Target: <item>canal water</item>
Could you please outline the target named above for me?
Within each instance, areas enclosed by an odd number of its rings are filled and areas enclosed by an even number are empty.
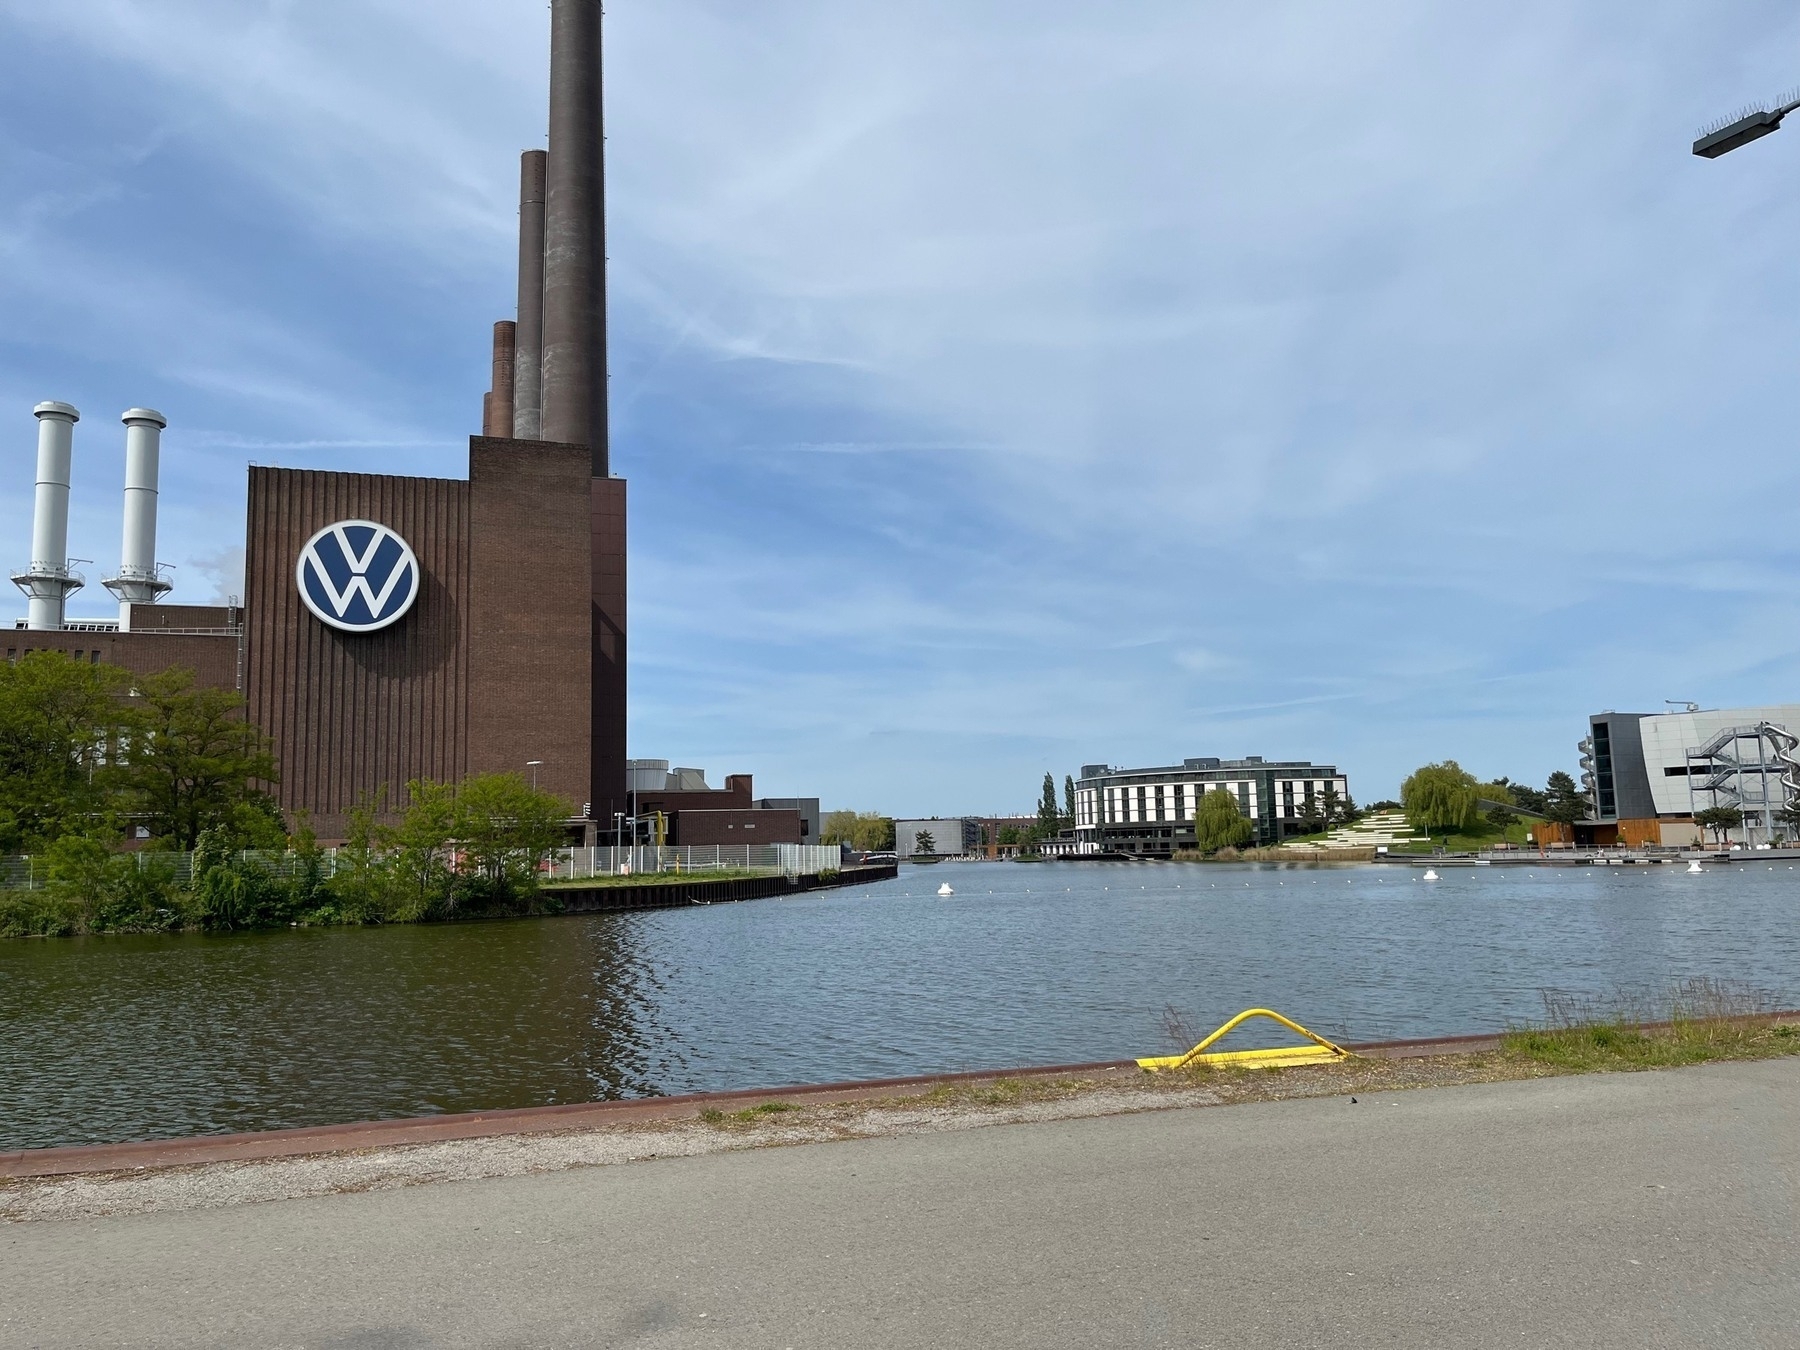
[[[1329,1035],[1370,1039],[1486,1031],[1541,1014],[1543,990],[1604,995],[1703,976],[1743,983],[1800,1005],[1800,871],[1750,862],[1689,876],[1679,867],[1449,869],[1434,883],[1405,868],[1050,863],[908,866],[896,881],[781,899],[638,913],[460,925],[223,935],[0,942],[0,1149],[117,1141],[690,1091],[1167,1054],[1167,1008],[1202,1032],[1249,1005],[1269,1005]]]

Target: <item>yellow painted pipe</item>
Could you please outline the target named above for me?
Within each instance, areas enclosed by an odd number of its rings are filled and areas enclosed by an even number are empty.
[[[1182,1055],[1142,1058],[1136,1061],[1141,1068],[1152,1071],[1191,1067],[1198,1064],[1222,1066],[1276,1067],[1340,1061],[1349,1057],[1349,1052],[1273,1010],[1253,1007],[1235,1016]],[[1207,1052],[1207,1048],[1246,1021],[1258,1017],[1273,1020],[1313,1042],[1311,1046],[1270,1048],[1257,1050]]]

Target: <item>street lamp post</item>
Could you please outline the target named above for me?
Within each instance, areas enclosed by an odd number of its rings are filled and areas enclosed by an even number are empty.
[[[1715,126],[1705,132],[1693,143],[1692,153],[1699,157],[1716,158],[1777,130],[1787,114],[1800,108],[1800,98],[1795,98],[1770,109],[1753,109],[1735,120]]]
[[[538,786],[538,775],[537,771],[542,765],[544,761],[538,760],[526,761],[526,766],[532,770],[532,786],[535,792]]]

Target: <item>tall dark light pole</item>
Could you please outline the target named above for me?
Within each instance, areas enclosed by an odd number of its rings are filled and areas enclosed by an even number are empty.
[[[1699,157],[1716,158],[1777,130],[1787,114],[1800,108],[1800,98],[1795,98],[1770,109],[1753,109],[1735,120],[1709,128],[1693,143],[1692,153]]]

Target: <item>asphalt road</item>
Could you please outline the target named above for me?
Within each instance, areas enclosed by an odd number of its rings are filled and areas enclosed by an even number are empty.
[[[422,1347],[426,1346],[867,1347],[1733,1347],[1800,1347],[1800,1060],[1591,1077],[1205,1109],[768,1150],[195,1212],[0,1227],[0,1346]]]

